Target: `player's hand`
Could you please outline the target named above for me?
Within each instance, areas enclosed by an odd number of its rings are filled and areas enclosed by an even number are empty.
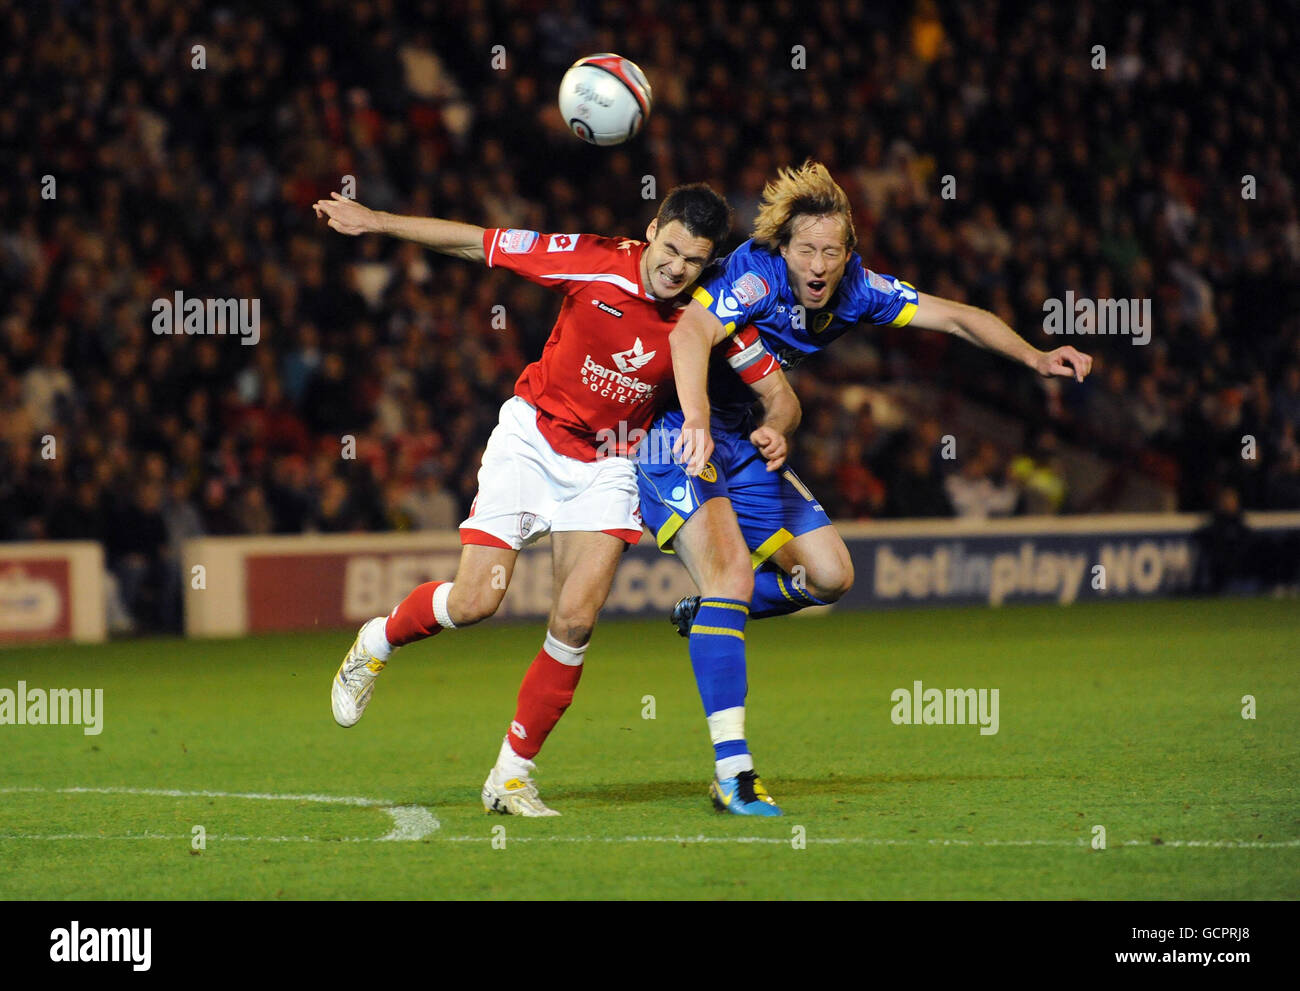
[[[318,200],[312,207],[318,217],[328,217],[328,226],[341,233],[354,236],[366,233],[374,233],[380,230],[376,212],[353,200],[344,197],[333,191],[330,200]]]
[[[784,464],[788,456],[789,450],[788,440],[784,434],[770,427],[760,426],[751,433],[749,439],[756,446],[760,453],[767,461],[766,470],[770,472],[780,469]]]
[[[672,451],[677,460],[684,465],[687,476],[697,477],[708,462],[714,450],[709,421],[685,420],[680,435],[674,443]]]
[[[1065,377],[1073,377],[1081,383],[1091,369],[1093,362],[1091,357],[1070,346],[1062,346],[1052,351],[1041,354],[1035,363],[1035,370],[1044,377],[1060,376]]]

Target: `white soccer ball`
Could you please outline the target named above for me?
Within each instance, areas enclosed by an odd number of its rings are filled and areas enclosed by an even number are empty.
[[[635,136],[641,129],[650,112],[652,100],[651,87],[644,74],[636,64],[616,54],[603,53],[585,57],[574,63],[562,79],[559,94],[559,108],[567,125],[582,140],[601,146],[617,145]]]

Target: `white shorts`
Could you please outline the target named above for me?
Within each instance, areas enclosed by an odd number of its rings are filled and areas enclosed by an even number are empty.
[[[628,458],[612,457],[586,463],[555,452],[536,425],[537,410],[516,395],[502,404],[499,420],[487,443],[478,477],[479,488],[468,518],[460,524],[461,544],[479,544],[517,550],[548,532],[580,531],[608,533],[634,545],[642,534],[636,470]]]

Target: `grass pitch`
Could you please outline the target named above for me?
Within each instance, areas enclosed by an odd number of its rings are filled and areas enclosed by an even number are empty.
[[[577,700],[541,754],[539,785],[560,819],[526,820],[483,814],[477,794],[512,714],[519,680],[539,646],[542,626],[487,625],[403,649],[384,673],[365,719],[350,731],[334,725],[328,685],[352,632],[205,642],[160,640],[0,651],[0,688],[103,688],[104,732],[89,737],[77,726],[0,726],[0,899],[610,898],[745,899],[1288,899],[1300,896],[1300,676],[1300,612],[1294,602],[1231,600],[843,614],[751,622],[748,633],[750,691],[747,728],[760,771],[786,816],[759,820],[713,814],[705,793],[713,758],[684,643],[664,622],[608,622],[598,628]],[[999,689],[999,730],[993,736],[972,725],[895,725],[890,694],[919,680],[927,687]],[[1241,716],[1246,695],[1255,698],[1256,719]],[[1105,828],[1106,849],[1093,849],[1097,825]],[[207,845],[193,850],[196,825]]]

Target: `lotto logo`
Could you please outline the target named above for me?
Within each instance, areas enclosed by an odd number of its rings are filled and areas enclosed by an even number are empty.
[[[525,729],[522,724],[516,720],[511,722],[511,730],[520,740],[527,740],[527,734]]]
[[[575,234],[552,234],[549,239],[547,250],[548,253],[573,251],[576,248],[579,236]]]

